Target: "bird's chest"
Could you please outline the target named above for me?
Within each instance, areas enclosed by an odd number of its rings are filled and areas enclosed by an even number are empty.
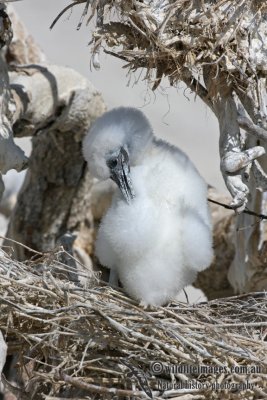
[[[163,245],[166,241],[165,236],[169,234],[169,230],[174,217],[167,207],[158,206],[157,202],[148,195],[137,195],[129,205],[120,198],[115,198],[111,207],[105,217],[105,226],[109,231],[109,241],[114,251],[121,260],[131,259],[131,262],[136,259],[142,257],[153,249]]]
[[[136,194],[136,199],[141,199],[142,204],[149,203],[156,207],[159,213],[168,213],[168,210],[174,209],[177,205],[177,198],[179,194],[177,190],[179,183],[179,178],[175,172],[175,170],[170,168],[170,171],[166,170],[166,166],[162,160],[162,163],[157,160],[155,163],[150,162],[148,165],[133,168],[132,173],[132,180],[134,189]]]
[[[144,238],[154,236],[154,232],[158,230],[157,222],[160,216],[160,211],[149,197],[145,196],[137,196],[128,204],[120,198],[117,198],[114,202],[106,217],[108,219],[110,226],[114,226],[114,236],[116,241],[118,242],[127,244],[127,247],[131,246],[135,247],[138,243],[139,245]]]

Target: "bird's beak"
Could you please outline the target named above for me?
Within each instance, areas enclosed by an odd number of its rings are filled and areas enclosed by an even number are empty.
[[[118,186],[123,196],[129,205],[134,196],[135,196],[132,184],[130,173],[129,158],[128,153],[124,147],[122,146],[116,159],[117,163],[113,168],[110,168],[111,178]]]

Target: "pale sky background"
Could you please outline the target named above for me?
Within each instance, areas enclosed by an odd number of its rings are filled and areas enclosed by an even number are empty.
[[[23,0],[15,4],[15,8],[28,29],[33,35],[47,56],[49,62],[72,67],[88,78],[102,94],[109,108],[124,105],[140,107],[150,120],[157,135],[175,144],[188,154],[208,183],[212,184],[220,190],[226,190],[219,169],[218,140],[218,126],[217,121],[207,107],[199,100],[194,100],[194,96],[180,84],[177,88],[171,88],[165,79],[161,89],[155,93],[151,92],[147,87],[146,83],[140,80],[136,85],[132,85],[139,74],[129,80],[126,69],[122,69],[122,62],[104,54],[100,56],[101,68],[99,72],[90,68],[90,49],[88,45],[92,28],[84,25],[78,32],[76,28],[84,6],[83,4],[74,7],[72,12],[68,11],[58,22],[51,32],[49,26],[57,15],[66,5],[70,4],[70,0]]]

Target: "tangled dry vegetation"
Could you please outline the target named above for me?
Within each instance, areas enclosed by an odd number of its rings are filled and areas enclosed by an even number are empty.
[[[12,260],[4,251],[0,258],[0,326],[7,341],[10,353],[18,353],[17,368],[22,381],[19,389],[6,382],[7,387],[23,399],[38,399],[55,400],[60,398],[91,399],[114,399],[118,398],[137,399],[147,398],[162,399],[265,399],[267,395],[267,348],[266,344],[267,326],[267,297],[265,293],[255,293],[193,305],[174,303],[155,309],[144,309],[119,291],[98,283],[97,278],[85,279],[86,274],[63,264],[61,258],[67,255],[63,249],[58,250],[23,263]],[[195,367],[206,366],[208,370],[197,371],[179,370],[172,374],[165,368],[171,365],[191,365]],[[226,386],[217,391],[211,386],[217,383]],[[210,367],[223,367],[224,371],[211,371]],[[79,278],[70,280],[71,275]],[[247,380],[251,386],[246,388]],[[190,388],[193,381],[196,385]],[[239,385],[238,391],[234,385]]]
[[[215,66],[215,70],[226,73],[230,81],[236,83],[236,87],[241,88],[252,82],[258,74],[266,75],[267,69],[265,61],[264,48],[253,49],[252,42],[257,37],[265,34],[265,20],[267,9],[266,2],[261,0],[253,1],[208,0],[204,1],[196,0],[179,0],[133,1],[107,0],[103,1],[73,0],[59,15],[53,23],[52,27],[67,9],[85,2],[84,10],[78,28],[84,21],[85,17],[89,15],[89,22],[96,13],[97,17],[93,31],[93,40],[94,66],[99,67],[98,53],[101,47],[112,48],[112,54],[122,59],[128,63],[125,67],[134,70],[144,67],[147,71],[146,79],[154,82],[154,89],[158,86],[163,76],[167,76],[172,85],[183,79],[188,81],[195,76],[200,77],[204,66]],[[200,81],[198,81],[200,93],[202,89]],[[257,27],[257,35],[254,28]]]

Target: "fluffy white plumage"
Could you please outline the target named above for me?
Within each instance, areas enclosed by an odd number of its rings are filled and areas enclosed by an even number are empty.
[[[207,186],[190,160],[182,151],[164,141],[155,139],[150,123],[140,110],[121,107],[107,112],[96,121],[84,139],[83,152],[91,172],[99,179],[106,179],[111,176],[118,185],[110,207],[102,220],[96,242],[96,254],[102,264],[116,271],[124,288],[129,295],[147,305],[163,305],[172,299],[187,285],[193,282],[197,273],[210,265],[213,256],[212,245],[211,222],[207,202]]]

